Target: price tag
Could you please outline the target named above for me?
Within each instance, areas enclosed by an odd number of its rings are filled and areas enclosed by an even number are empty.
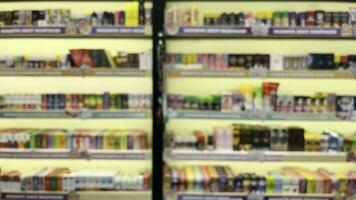
[[[78,117],[82,119],[85,119],[92,118],[93,114],[89,109],[83,109],[78,113]]]

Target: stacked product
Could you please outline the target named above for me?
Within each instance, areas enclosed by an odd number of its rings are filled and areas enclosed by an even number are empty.
[[[278,91],[279,83],[269,82],[264,82],[261,87],[255,87],[250,84],[244,84],[240,86],[239,90],[225,93],[221,95],[212,95],[204,97],[181,95],[168,95],[168,108],[172,110],[205,110],[227,112],[249,112],[254,111],[263,112],[298,113],[332,114],[336,114],[336,116],[342,119],[349,119],[356,114],[356,97],[352,96],[337,96],[336,94],[328,93],[317,93],[313,96],[283,95],[277,95]]]
[[[329,194],[334,193],[350,195],[356,194],[355,186],[356,176],[356,171],[351,171],[347,173],[333,173],[325,169],[312,170],[296,167],[285,167],[278,171],[271,171],[265,176],[252,173],[234,173],[230,167],[226,166],[209,166],[203,165],[201,166],[187,166],[181,169],[173,167],[165,169],[165,189],[177,191],[216,192],[233,192],[256,193],[302,194]]]
[[[14,192],[27,191],[80,191],[84,190],[99,191],[116,191],[120,190],[123,191],[127,190],[134,191],[144,191],[149,189],[151,184],[151,173],[147,172],[139,173],[132,175],[120,173],[115,170],[106,171],[92,170],[86,170],[72,171],[67,168],[44,168],[27,171],[26,173],[22,173],[16,170],[10,171],[2,171],[0,175],[0,186],[2,191],[10,191]]]
[[[101,130],[89,130],[85,129],[81,130],[46,129],[0,129],[0,135],[1,139],[0,144],[0,149],[59,149],[82,150],[96,149],[101,150],[121,150],[148,149],[149,147],[147,134],[143,131],[139,130],[111,130],[107,129]]]
[[[211,53],[207,54],[185,53],[187,54],[166,54],[165,59],[165,67],[169,69],[206,69],[215,70],[238,69],[242,69],[246,70],[253,69],[268,69],[273,71],[288,70],[342,70],[356,67],[356,55],[337,55],[330,53],[327,54],[315,53],[300,55],[254,54],[215,54]]]
[[[13,56],[0,56],[0,68],[23,69],[62,69],[86,67],[91,68],[124,68],[147,69],[152,69],[152,55],[150,51],[137,53],[118,52],[116,56],[111,56],[110,53],[102,49],[71,49],[69,54],[65,55],[49,56],[31,56],[27,55]]]
[[[284,151],[307,151],[326,152],[330,151],[337,152],[342,152],[356,151],[356,133],[353,135],[346,135],[344,136],[334,131],[326,130],[321,133],[310,132],[298,127],[270,127],[258,125],[234,124],[229,127],[216,127],[210,132],[204,132],[200,130],[196,130],[189,134],[175,134],[172,132],[166,134],[166,143],[167,147],[177,149],[191,150],[228,151],[242,151],[261,150]]]
[[[82,27],[86,25],[95,26],[134,26],[145,25],[147,20],[149,24],[151,20],[151,15],[150,10],[145,11],[144,2],[145,1],[141,0],[138,2],[127,3],[123,9],[112,12],[113,11],[95,11],[88,15],[80,13],[74,13],[68,9],[59,9],[37,10],[22,10],[0,11],[0,27],[19,26],[28,27],[39,27],[62,26],[68,26],[74,23],[80,23]]]
[[[0,96],[0,108],[3,110],[62,110],[77,110],[81,109],[106,110],[119,110],[123,109],[134,110],[145,110],[150,109],[151,105],[151,96],[146,94],[113,94],[106,92],[102,94],[61,94],[63,93],[55,94],[8,94]]]
[[[226,13],[207,12],[201,11],[196,7],[188,7],[186,8],[170,8],[166,9],[165,18],[165,22],[168,27],[171,25],[182,26],[227,26],[250,27],[257,25],[263,25],[273,27],[281,27],[285,28],[294,27],[307,27],[328,28],[332,27],[339,28],[345,25],[356,25],[356,10],[352,8],[347,11],[336,11],[312,10],[299,12],[279,11],[274,11],[258,12],[254,13],[250,12]]]

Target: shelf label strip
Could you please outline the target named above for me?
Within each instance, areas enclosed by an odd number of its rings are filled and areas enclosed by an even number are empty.
[[[245,195],[193,195],[181,194],[177,196],[177,200],[247,200],[247,196]]]
[[[49,194],[44,193],[42,194],[36,193],[32,193],[26,194],[19,192],[9,193],[3,192],[5,193],[1,193],[1,200],[43,200],[47,199],[54,200],[79,200],[79,198],[74,195],[66,194],[54,194],[48,193]]]

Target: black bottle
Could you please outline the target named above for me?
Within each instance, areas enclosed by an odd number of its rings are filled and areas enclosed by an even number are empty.
[[[304,151],[304,130],[303,128],[295,127],[290,127],[287,129],[288,137],[288,151]]]
[[[146,22],[145,19],[145,11],[144,0],[139,0],[139,24],[140,26],[144,26]]]

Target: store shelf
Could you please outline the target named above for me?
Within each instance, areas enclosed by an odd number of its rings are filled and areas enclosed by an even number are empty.
[[[237,69],[217,70],[202,69],[198,70],[186,70],[170,69],[172,70],[167,70],[166,75],[168,77],[210,77],[241,78],[250,77],[254,78],[258,77],[275,78],[327,78],[350,79],[355,79],[356,75],[350,71],[314,70],[299,70],[277,71],[255,70],[241,70]]]
[[[347,153],[341,152],[280,152],[266,151],[268,152],[263,152],[263,160],[266,161],[289,161],[296,162],[300,161],[305,162],[346,162]]]
[[[50,110],[48,111],[0,111],[0,118],[70,118],[89,119],[93,119],[97,118],[101,119],[120,118],[147,118],[150,116],[149,112],[139,111],[128,111],[124,110],[120,111],[93,111],[87,110],[72,112],[70,112],[62,110]]]
[[[210,27],[202,26],[183,26],[165,30],[167,38],[232,38],[251,38],[256,39],[261,38],[265,38],[298,39],[296,38],[305,39],[309,38],[314,39],[316,38],[321,39],[356,39],[356,33],[353,33],[353,35],[346,36],[341,34],[341,29],[337,28],[269,28],[263,31],[256,33],[255,34],[251,28],[240,27],[226,26],[214,26]]]
[[[210,199],[217,200],[248,200],[246,199],[255,200],[281,200],[279,199],[288,200],[298,199],[305,200],[334,200],[335,195],[331,194],[257,194],[235,193],[229,193],[225,192],[221,193],[200,193],[187,192],[183,193],[179,193],[175,195],[172,195],[167,198],[169,200],[206,200]]]
[[[92,191],[94,192],[87,191],[82,192],[74,192],[70,193],[64,192],[1,192],[1,200],[43,200],[47,199],[56,200],[97,200],[97,199],[104,200],[149,200],[151,196],[151,192],[147,191]]]
[[[75,38],[87,38],[108,37],[141,38],[150,38],[150,29],[143,26],[131,27],[121,26],[91,27],[88,33],[80,33],[77,29],[77,32],[71,33],[67,33],[67,27],[60,26],[56,27],[0,27],[0,38],[26,37],[41,37],[39,38],[48,37],[52,37]],[[70,27],[76,29],[78,27]]]
[[[128,200],[150,200],[151,198],[151,192],[147,191],[106,191],[108,192],[103,191],[103,192],[96,191],[94,192],[76,192],[79,194],[80,200]]]
[[[145,160],[151,157],[151,151],[149,150],[128,150],[124,151],[106,150],[90,150],[88,151],[89,159],[94,159],[113,160]]]
[[[309,113],[282,113],[273,112],[269,113],[265,113],[265,116],[262,118],[265,120],[288,120],[307,121],[339,121],[341,120],[337,118],[334,113],[327,114]]]
[[[78,196],[76,193],[72,192],[71,193],[65,192],[38,192],[40,191],[32,192],[23,192],[5,191],[1,191],[0,194],[1,198],[0,199],[3,200],[42,200],[46,199],[59,200],[79,200]]]
[[[110,68],[103,69],[97,68],[99,69],[91,69],[87,70],[81,69],[77,68],[79,69],[0,69],[0,76],[112,76],[135,77],[140,77],[147,76],[151,73],[149,70],[131,69],[108,69]]]
[[[176,194],[176,196],[172,198],[173,197],[168,198],[168,200],[211,200],[209,199],[218,200],[247,200],[248,198],[248,194],[246,193],[199,193],[187,192],[185,193],[184,192]]]
[[[239,113],[227,112],[207,111],[172,111],[170,112],[169,113],[169,118],[174,119],[212,119],[231,120],[237,119],[240,120],[250,120],[255,119],[252,113],[247,112],[243,113],[244,112]]]
[[[299,199],[304,200],[333,200],[335,199],[335,195],[331,194],[266,194],[262,195],[263,200],[278,200],[282,199],[287,200]]]
[[[59,150],[40,149],[36,150],[31,149],[27,150],[7,149],[0,149],[0,158],[8,158],[8,159],[12,158],[17,159],[84,159],[107,160],[147,160],[150,156],[150,150],[97,150],[81,151]]]
[[[170,111],[168,117],[171,119],[211,119],[220,120],[218,119],[225,120],[283,120],[281,121],[289,120],[306,121],[304,120],[311,121],[341,121],[335,115],[334,113],[327,114],[309,113],[283,113],[271,112],[267,113],[259,112],[231,112],[209,111],[202,111]]]
[[[248,161],[252,160],[251,156],[249,152],[241,152],[243,151],[237,152],[225,152],[207,151],[203,151],[183,150],[172,150],[170,153],[170,159],[174,160],[187,161],[191,160],[208,161]]]
[[[148,76],[151,72],[147,70],[131,69],[91,69],[87,70],[77,69],[0,69],[0,76],[134,76],[139,76],[137,77],[144,76]]]
[[[198,70],[179,70],[173,69],[171,70],[167,70],[166,72],[166,76],[169,77],[233,77],[231,78],[240,77],[249,77],[249,75],[248,71],[244,70]]]
[[[274,161],[299,162],[297,161],[310,162],[346,162],[347,153],[333,152],[289,152],[267,151],[254,151],[250,152],[242,151],[208,151],[186,150],[173,150],[169,152],[168,156],[173,160],[190,161],[188,160],[211,161],[259,161],[263,162]]]
[[[274,78],[326,78],[345,79],[354,79],[356,78],[356,74],[351,71],[344,71],[314,70],[309,70],[301,71],[297,70],[299,71],[271,71],[269,72],[267,77]]]

